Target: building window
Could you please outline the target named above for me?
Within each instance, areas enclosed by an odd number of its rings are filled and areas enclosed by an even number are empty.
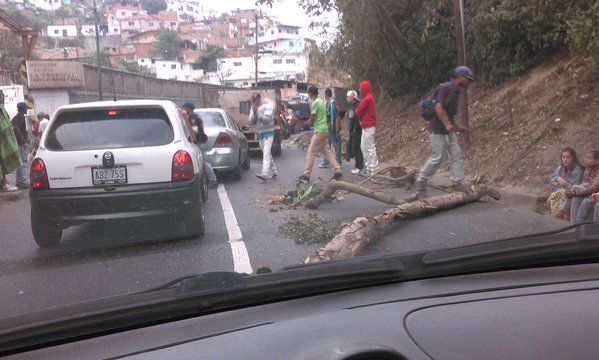
[[[114,32],[117,33],[118,32],[118,28],[114,28]]]
[[[273,59],[273,64],[282,64],[282,59]]]
[[[154,26],[154,22],[149,22],[149,26]]]
[[[295,64],[295,59],[286,59],[286,64]]]
[[[151,64],[155,64],[156,60],[155,59],[151,59]]]
[[[248,114],[250,113],[251,105],[251,101],[241,101],[243,102],[239,102],[239,108],[240,114]]]
[[[234,62],[234,64],[233,65],[237,67],[242,66],[242,62]]]
[[[129,21],[128,24],[128,25],[133,26],[135,23],[133,21]]]
[[[171,27],[172,26],[176,26],[177,25],[176,22],[170,22]]]
[[[142,63],[145,63],[145,59],[140,59],[141,64]]]
[[[289,41],[289,46],[292,47],[294,46],[294,42],[293,41]]]
[[[171,64],[171,69],[175,70],[177,68],[176,65],[177,64]]]
[[[58,29],[55,29],[54,32],[54,34],[59,34],[60,33]]]

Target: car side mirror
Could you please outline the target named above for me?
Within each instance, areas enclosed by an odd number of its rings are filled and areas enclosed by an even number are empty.
[[[241,128],[242,131],[249,131],[250,129],[250,127],[246,125],[242,125]]]
[[[199,142],[199,144],[203,144],[207,142],[208,140],[208,139],[207,135],[202,133],[203,134],[199,134],[198,144]]]

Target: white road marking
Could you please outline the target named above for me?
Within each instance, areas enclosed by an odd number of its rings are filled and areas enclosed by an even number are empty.
[[[223,211],[224,217],[232,252],[234,264],[234,272],[243,273],[251,274],[253,271],[250,262],[248,253],[232,206],[228,197],[228,195],[223,184],[219,184],[217,190]]]

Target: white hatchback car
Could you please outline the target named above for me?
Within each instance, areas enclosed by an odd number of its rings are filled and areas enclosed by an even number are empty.
[[[201,235],[204,230],[203,202],[207,199],[207,179],[204,171],[202,154],[197,144],[192,141],[191,130],[176,104],[170,101],[144,100],[124,100],[76,104],[63,106],[57,109],[41,139],[36,156],[31,163],[30,180],[31,225],[34,238],[40,247],[56,246],[59,242],[64,228],[90,221],[128,219],[161,216],[174,216],[185,220],[186,231],[192,236]]]

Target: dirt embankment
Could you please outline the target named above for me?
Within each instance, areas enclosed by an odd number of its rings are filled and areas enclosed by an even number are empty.
[[[524,76],[491,89],[484,89],[476,83],[469,90],[469,104],[471,144],[470,149],[464,149],[466,177],[489,176],[492,185],[522,187],[538,194],[547,193],[551,173],[559,163],[560,148],[571,146],[578,152],[581,162],[587,151],[599,149],[599,142],[595,140],[599,135],[599,73],[591,70],[582,59],[557,56],[553,60],[534,69]],[[380,100],[378,105],[379,123],[377,127],[377,149],[382,162],[394,164],[407,164],[419,168],[430,153],[426,125],[420,116],[416,98],[410,99]],[[442,169],[448,168],[446,163]]]

